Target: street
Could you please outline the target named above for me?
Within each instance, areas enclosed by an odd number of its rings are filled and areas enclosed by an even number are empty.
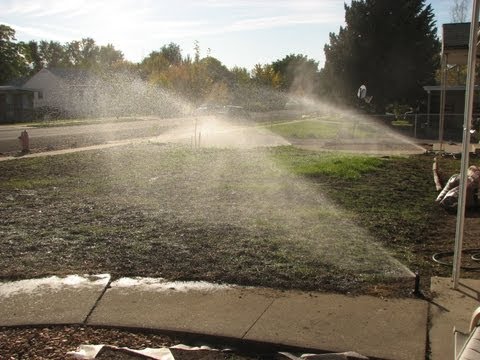
[[[109,122],[97,124],[68,126],[48,127],[40,128],[21,124],[5,125],[0,125],[0,153],[4,155],[10,155],[21,150],[20,142],[18,138],[23,130],[27,130],[30,138],[30,148],[34,151],[43,151],[48,150],[81,147],[106,143],[110,141],[114,141],[157,136],[169,129],[185,124],[185,125],[193,123],[194,119],[190,117],[184,118],[172,118],[166,119],[150,117],[149,118],[133,119],[121,122]]]

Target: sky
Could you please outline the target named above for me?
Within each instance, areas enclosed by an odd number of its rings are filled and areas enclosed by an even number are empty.
[[[68,0],[0,0],[0,23],[14,28],[17,41],[44,40],[64,43],[88,37],[93,38],[98,45],[113,44],[116,49],[122,51],[126,60],[138,63],[150,53],[171,42],[180,45],[183,56],[194,54],[194,42],[198,40],[201,58],[207,55],[214,56],[229,68],[236,66],[245,67],[250,71],[256,63],[267,64],[282,58],[289,54],[302,54],[319,62],[321,68],[324,62],[324,45],[329,43],[329,32],[338,33],[339,28],[344,25],[344,2],[350,4],[350,0]],[[454,0],[426,0],[433,7],[438,27],[451,20],[450,11]]]

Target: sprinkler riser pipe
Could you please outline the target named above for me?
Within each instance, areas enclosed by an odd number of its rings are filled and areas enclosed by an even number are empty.
[[[420,276],[418,271],[416,271],[415,274],[415,279],[414,294],[417,296],[421,295],[420,288]]]

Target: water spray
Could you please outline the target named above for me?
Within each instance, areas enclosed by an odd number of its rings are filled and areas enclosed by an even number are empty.
[[[197,146],[197,128],[198,118],[196,117],[195,116],[194,132],[194,147],[196,150]]]
[[[198,131],[198,119],[199,118],[195,117],[194,129],[194,133],[192,141],[194,149],[200,148],[201,144],[201,131]]]

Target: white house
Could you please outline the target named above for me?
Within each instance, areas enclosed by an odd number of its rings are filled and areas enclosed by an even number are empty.
[[[95,106],[96,92],[96,86],[94,78],[89,72],[81,69],[44,68],[30,78],[22,87],[33,88],[39,90],[35,93],[34,100],[34,108],[56,109],[67,114],[76,116],[81,115],[87,115],[92,112]]]
[[[23,84],[23,88],[32,88],[37,90],[34,97],[34,107],[37,114],[52,114],[71,117],[131,116],[142,115],[174,116],[185,112],[189,105],[179,101],[158,86],[153,86],[145,82],[135,74],[123,73],[95,73],[84,69],[66,68],[44,68],[34,75]]]

